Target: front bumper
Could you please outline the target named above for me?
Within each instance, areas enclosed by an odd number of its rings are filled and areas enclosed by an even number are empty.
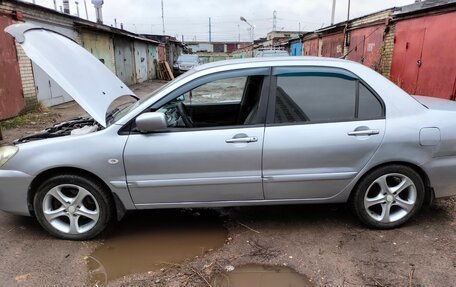
[[[10,170],[0,170],[0,210],[11,213],[19,215],[23,215],[30,216],[27,199],[29,187],[34,177],[20,171]]]

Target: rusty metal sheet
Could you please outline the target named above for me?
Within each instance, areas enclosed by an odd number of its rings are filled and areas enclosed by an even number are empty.
[[[135,83],[135,67],[133,49],[133,43],[129,39],[116,37],[113,41],[114,45],[116,73],[117,77],[121,79],[125,84],[130,85]]]
[[[328,35],[322,36],[321,41],[322,41],[321,56],[326,57],[330,57],[337,58],[343,56],[344,45],[344,41],[345,37],[343,30],[339,33]]]
[[[158,56],[157,45],[152,44],[148,44],[147,66],[148,74],[148,79],[156,79],[156,64],[155,64],[158,60]]]
[[[395,42],[391,72],[391,80],[403,88],[409,93],[436,97],[448,99],[454,99],[456,95],[456,54],[453,49],[456,45],[456,12],[429,16],[405,20],[396,23]]]
[[[113,42],[111,37],[107,35],[90,31],[81,30],[81,36],[82,46],[90,52],[104,64],[114,73],[116,73],[115,61],[114,58],[114,51]]]
[[[419,67],[417,64],[421,57],[423,41],[424,41],[424,29],[420,27],[407,27],[407,29],[402,29],[396,30],[392,64],[390,75],[391,80],[410,94],[416,94]]]
[[[236,50],[237,49],[237,45],[239,44],[236,43],[228,43],[227,45],[226,43],[227,51],[225,52],[230,53]]]
[[[166,59],[166,51],[164,46],[160,45],[159,47],[158,45],[158,55],[159,61],[165,61]]]
[[[141,83],[147,80],[148,76],[147,57],[147,44],[143,42],[135,41],[134,44],[134,50],[136,73],[136,81],[137,83]]]
[[[385,27],[383,24],[354,30],[350,31],[350,41],[348,50],[351,52],[347,55],[347,59],[361,63],[375,70],[379,70],[382,59],[382,54],[383,38]]]
[[[313,38],[315,39],[305,40],[303,41],[303,45],[302,50],[303,48],[303,53],[301,53],[305,56],[318,56],[319,40],[318,38]]]
[[[16,116],[23,111],[25,107],[22,89],[22,84],[17,57],[15,44],[13,38],[8,35],[4,32],[4,28],[12,24],[12,20],[7,16],[0,15],[0,120]]]

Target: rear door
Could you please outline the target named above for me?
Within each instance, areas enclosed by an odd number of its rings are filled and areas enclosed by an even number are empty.
[[[339,69],[319,68],[284,67],[274,69],[271,97],[268,107],[268,121],[265,132],[263,159],[264,192],[266,199],[305,199],[330,198],[344,189],[372,157],[382,140],[385,128],[385,121],[383,103],[364,83],[348,72]]]

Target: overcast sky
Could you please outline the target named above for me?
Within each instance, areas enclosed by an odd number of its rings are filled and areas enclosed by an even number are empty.
[[[241,41],[250,41],[249,27],[246,23],[239,20],[240,16],[245,17],[254,27],[255,38],[263,37],[273,28],[273,11],[277,10],[277,30],[312,31],[330,24],[332,0],[210,0],[163,0],[164,4],[165,31],[167,35],[177,36],[180,41],[183,34],[185,41],[197,40],[208,41],[208,23],[211,16],[213,41],[237,41],[240,34]],[[105,0],[103,7],[104,24],[113,25],[116,18],[119,27],[124,22],[124,29],[139,33],[145,33],[162,34],[161,7],[161,0]],[[350,19],[388,8],[412,4],[415,0],[351,0],[351,8]],[[346,20],[348,0],[337,0],[335,17],[337,22]],[[95,21],[95,12],[90,0],[86,0],[89,20]],[[52,8],[54,7],[53,0],[35,0],[36,4]],[[85,18],[84,0],[79,0],[80,17]],[[70,0],[71,6],[71,14],[76,14],[75,0]],[[57,7],[62,6],[62,0],[57,0]],[[23,0],[29,2],[33,0]]]

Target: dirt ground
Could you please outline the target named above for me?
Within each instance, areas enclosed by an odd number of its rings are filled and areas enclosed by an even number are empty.
[[[208,222],[225,230],[226,239],[221,243],[221,247],[202,251],[200,255],[187,258],[182,262],[163,262],[162,268],[138,274],[132,274],[109,282],[108,286],[214,286],[211,280],[228,266],[238,267],[250,263],[287,266],[306,276],[317,286],[456,286],[456,198],[436,200],[432,207],[426,208],[407,225],[398,229],[383,231],[367,229],[350,213],[345,205],[303,205],[230,208],[202,210],[159,210],[131,212],[118,224],[112,233],[92,241],[75,242],[55,239],[46,233],[33,218],[14,216],[0,211],[0,286],[96,286],[90,276],[87,260],[94,250],[127,233],[159,233],[165,229],[177,229],[184,226],[195,232]],[[4,139],[0,144],[7,143],[24,134],[39,130],[53,123],[79,115],[83,112],[74,102],[51,108],[47,114],[38,114],[22,127],[3,131]],[[164,83],[148,82],[132,88],[141,97]],[[126,257],[111,259],[122,261]],[[183,245],[187,240],[182,235]],[[128,252],[123,256],[134,256]]]

